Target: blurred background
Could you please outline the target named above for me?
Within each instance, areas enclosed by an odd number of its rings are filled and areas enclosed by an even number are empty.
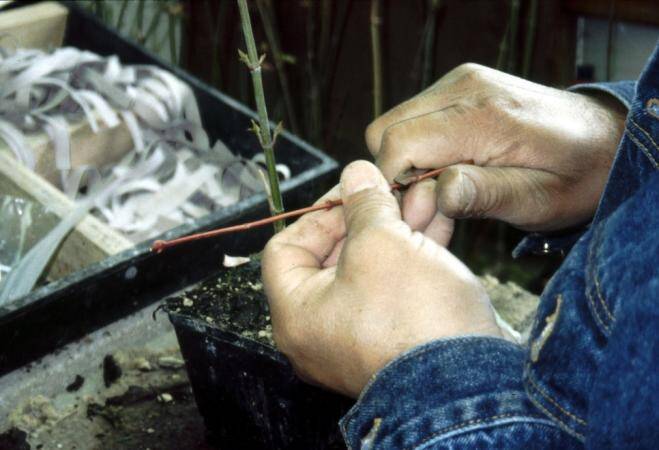
[[[636,79],[659,38],[659,7],[655,1],[643,0],[251,0],[250,5],[257,44],[266,56],[263,75],[271,118],[344,164],[359,158],[370,158],[363,139],[364,129],[374,117],[419,92],[454,67],[465,62],[475,62],[554,87],[566,87],[579,82]],[[160,1],[154,0],[102,0],[80,2],[109,24],[163,58],[181,66],[210,85],[253,107],[249,74],[237,56],[237,48],[244,48],[235,0]],[[564,256],[559,254],[526,257],[513,262],[511,251],[524,233],[501,224],[485,220],[459,222],[450,248],[477,273],[490,273],[505,281],[512,280],[538,294]]]

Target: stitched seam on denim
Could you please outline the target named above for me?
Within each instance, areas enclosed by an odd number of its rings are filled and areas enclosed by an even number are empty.
[[[585,426],[588,423],[583,419],[564,408],[554,399],[548,394],[533,380],[533,375],[530,370],[527,378],[536,390],[551,403],[563,413],[578,423]]]
[[[600,316],[599,310],[593,299],[591,294],[588,288],[586,288],[585,291],[586,296],[592,308],[593,316],[597,323],[605,330],[605,334],[610,335],[610,327],[606,325]]]
[[[343,428],[347,431],[348,424],[358,412],[359,407],[363,400],[368,394],[372,386],[384,371],[417,356],[422,355],[434,350],[439,347],[431,342],[421,349],[411,351],[405,355],[398,358],[388,364],[382,369],[371,377],[371,378],[363,389],[358,399],[341,421],[347,425]],[[485,336],[474,335],[472,336],[453,338],[447,339],[445,342],[452,344],[458,342],[466,342],[470,341],[474,338],[484,338],[487,340],[499,341],[500,340],[510,344],[511,343],[500,338],[489,337]],[[343,434],[347,436],[347,432]]]
[[[625,132],[628,136],[636,145],[640,147],[641,150],[652,163],[655,169],[659,169],[659,163],[655,160],[650,152],[633,134],[630,130],[626,130]]]
[[[468,420],[442,429],[427,437],[422,441],[416,444],[412,447],[407,447],[407,449],[414,450],[424,445],[424,444],[440,435],[468,426],[501,419],[515,417],[528,417],[536,419],[543,419],[543,416],[522,416],[518,413],[507,413],[488,417]]]
[[[349,436],[347,432],[347,427],[343,424],[345,423],[341,423],[340,422],[339,427],[344,439],[344,443],[346,444],[347,450],[353,450],[351,445],[350,442]]]
[[[655,149],[659,150],[659,147],[652,137],[646,130],[633,120],[630,115],[629,121],[644,134],[646,135],[646,136],[651,142],[655,148]]]
[[[593,232],[590,248],[588,252],[588,257],[586,273],[587,283],[585,289],[585,293],[589,303],[593,318],[604,335],[609,336],[611,331],[610,328],[611,323],[607,323],[606,318],[600,310],[594,300],[591,287],[596,283],[597,275],[597,265],[594,261],[600,257],[600,252],[602,247],[603,235],[602,229],[598,226]],[[600,303],[603,302],[603,298],[599,298]]]
[[[558,417],[545,408],[534,396],[530,395],[529,396],[530,401],[538,408],[548,416],[560,424],[565,431],[575,436],[582,441],[586,440],[585,439],[585,435],[578,432],[569,426]]]
[[[459,438],[462,434],[480,431],[490,428],[510,427],[518,424],[527,425],[532,425],[536,427],[544,427],[549,428],[553,431],[563,432],[564,430],[552,420],[546,417],[542,417],[538,418],[534,416],[518,416],[518,417],[527,420],[513,420],[515,417],[510,418],[502,422],[496,422],[489,423],[474,429],[467,426],[462,431],[461,429],[446,432],[447,436],[435,436],[414,447],[414,450],[421,450],[429,444],[432,445],[447,441],[450,443],[450,439]]]
[[[594,281],[597,295],[602,305],[605,312],[608,316],[610,320],[611,324],[615,321],[615,317],[614,316],[611,312],[606,301],[604,299],[601,293],[599,278],[597,272],[598,271],[595,271],[594,276]]]

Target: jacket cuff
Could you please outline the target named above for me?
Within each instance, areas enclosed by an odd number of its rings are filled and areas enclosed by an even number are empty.
[[[531,416],[540,417],[527,398],[522,383],[522,377],[525,355],[522,348],[503,339],[473,336],[434,341],[406,352],[383,368],[366,386],[357,403],[339,423],[348,449],[393,448],[413,448],[430,440],[441,439],[452,433],[495,421],[512,420]]]
[[[636,88],[636,81],[619,81],[617,82],[604,82],[579,84],[568,88],[568,91],[579,92],[597,91],[608,93],[622,103],[628,110],[631,108],[631,104],[635,96]]]
[[[512,253],[513,259],[530,254],[538,255],[559,254],[565,256],[588,228],[583,227],[577,230],[572,230],[559,235],[546,235],[539,233],[530,233],[521,240],[514,249]]]

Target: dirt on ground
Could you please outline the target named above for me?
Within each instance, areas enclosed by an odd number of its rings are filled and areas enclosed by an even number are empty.
[[[99,370],[97,388],[93,394],[84,393],[86,380],[80,375],[72,375],[72,380],[65,390],[70,393],[80,391],[75,403],[68,408],[60,409],[56,407],[57,400],[40,396],[27,399],[11,416],[12,427],[5,433],[0,434],[0,450],[99,449],[125,450],[148,449],[154,450],[195,449],[203,450],[213,448],[206,441],[206,433],[202,417],[198,412],[180,353],[175,349],[160,353],[132,351],[128,352],[119,352],[105,356]]]

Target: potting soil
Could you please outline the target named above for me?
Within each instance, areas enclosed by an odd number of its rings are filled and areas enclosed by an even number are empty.
[[[211,277],[200,283],[190,290],[168,301],[168,309],[188,316],[200,318],[208,323],[274,347],[276,346],[272,338],[272,328],[267,300],[264,292],[260,274],[260,263],[255,257],[250,262],[236,267],[224,269],[217,275]]]

